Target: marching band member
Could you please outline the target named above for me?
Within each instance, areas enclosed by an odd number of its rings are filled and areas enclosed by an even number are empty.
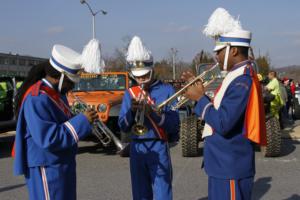
[[[79,82],[79,77],[78,73],[81,68],[80,59],[81,55],[69,48],[61,45],[54,45],[50,60],[42,64],[33,67],[19,92],[17,101],[18,119],[16,131],[16,138],[14,148],[15,159],[14,168],[15,175],[24,175],[31,200],[48,200],[53,199],[60,200],[71,199],[76,199],[76,164],[75,157],[77,150],[77,144],[79,140],[91,133],[91,123],[98,118],[96,111],[89,110],[75,116],[72,115],[65,94],[73,88],[75,82]]]
[[[153,199],[160,200],[168,200],[172,199],[172,168],[168,142],[176,142],[179,138],[179,118],[178,111],[171,110],[169,106],[166,106],[161,114],[156,113],[152,109],[154,105],[158,105],[169,97],[175,92],[171,85],[162,83],[162,82],[153,78],[154,74],[153,69],[153,62],[151,54],[143,45],[139,37],[134,36],[128,48],[127,58],[126,59],[130,66],[130,70],[132,77],[137,81],[138,86],[133,87],[126,91],[123,100],[119,116],[119,125],[122,131],[127,132],[131,132],[130,155],[130,165],[133,200],[140,200]],[[137,122],[134,116],[144,108],[144,116],[139,116],[144,118],[144,125],[147,130],[143,133],[133,133],[133,127]]]
[[[213,101],[210,100],[205,94],[205,90],[202,83],[200,82],[188,88],[185,95],[189,98],[196,101],[195,112],[198,116],[205,120],[206,124],[203,132],[204,142],[204,168],[209,177],[208,182],[208,199],[213,200],[250,200],[255,172],[255,159],[253,142],[264,144],[266,143],[265,133],[266,133],[264,112],[263,108],[261,90],[256,74],[248,57],[248,51],[250,46],[251,36],[250,32],[242,29],[240,22],[236,20],[223,8],[218,8],[212,15],[204,31],[205,34],[211,36],[216,39],[216,45],[214,50],[219,65],[226,75],[221,85],[217,91]],[[193,78],[192,73],[183,73],[182,78],[186,80]]]

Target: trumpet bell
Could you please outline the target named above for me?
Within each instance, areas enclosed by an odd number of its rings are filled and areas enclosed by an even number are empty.
[[[148,131],[147,127],[143,126],[145,125],[139,124],[135,124],[132,129],[132,132],[136,135],[141,136],[145,134],[146,134],[147,130]]]

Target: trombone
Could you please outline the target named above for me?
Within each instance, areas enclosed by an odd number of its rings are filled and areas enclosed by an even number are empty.
[[[217,62],[215,65],[210,68],[210,69],[205,71],[196,77],[183,87],[170,97],[164,101],[155,108],[156,111],[160,113],[162,112],[163,107],[169,104],[179,97],[181,97],[179,101],[174,105],[171,106],[171,110],[176,110],[182,106],[184,104],[190,100],[188,98],[183,96],[183,95],[187,88],[199,81],[201,81],[202,82],[204,87],[206,87],[216,80],[215,79],[219,77],[219,66]]]
[[[138,109],[136,112],[135,117],[135,123],[132,128],[132,132],[137,135],[144,135],[148,130],[146,126],[144,124],[145,111],[145,107],[147,103],[147,95],[145,95],[143,91],[144,91],[144,84],[142,84],[141,87],[141,95],[143,95],[142,106],[142,110]]]

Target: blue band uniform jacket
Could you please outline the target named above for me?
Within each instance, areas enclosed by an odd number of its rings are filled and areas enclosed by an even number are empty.
[[[80,139],[91,133],[91,126],[86,117],[82,114],[71,116],[65,113],[50,96],[40,89],[36,95],[29,94],[25,98],[21,106],[18,119],[16,132],[15,149],[14,174],[19,175],[24,174],[28,186],[30,199],[66,199],[68,194],[68,199],[76,199],[76,167],[75,156],[77,152],[77,144]],[[52,88],[51,84],[43,78],[42,86]],[[68,108],[68,103],[65,96],[61,96],[61,99]]]
[[[249,61],[245,61],[235,66],[227,75],[228,76],[243,67],[245,68],[244,73],[238,76],[230,82],[225,92],[218,109],[215,108],[208,96],[201,97],[195,108],[195,112],[199,117],[203,118],[208,125],[212,128],[212,135],[205,137],[204,144],[204,167],[207,174],[212,177],[223,179],[239,179],[255,176],[255,170],[254,147],[253,143],[244,136],[245,124],[245,113],[252,83],[249,69],[245,66],[249,65]]]
[[[153,112],[150,115],[150,116],[158,126],[164,129],[168,136],[169,142],[178,141],[179,137],[179,120],[178,111],[171,110],[171,105],[174,105],[177,102],[175,101],[170,105],[165,107],[161,115],[160,116]],[[124,95],[122,104],[119,116],[119,125],[122,131],[126,132],[130,132],[133,124],[135,123],[134,119],[135,115],[131,109],[131,104],[132,98],[129,92],[130,91],[126,91]],[[156,105],[158,105],[168,98],[174,93],[174,89],[171,85],[162,83],[162,82],[158,80],[151,84],[149,91],[150,97]],[[144,125],[148,128],[148,132],[142,136],[131,134],[132,139],[157,139],[159,138],[155,130],[149,120],[145,116],[145,123]]]

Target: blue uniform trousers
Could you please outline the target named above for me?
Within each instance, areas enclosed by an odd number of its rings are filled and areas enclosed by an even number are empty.
[[[75,166],[76,166],[75,161],[71,164],[60,164],[42,167],[38,166],[39,167],[30,167],[28,172],[25,177],[27,186],[28,187],[29,195],[30,200],[76,200],[76,177]]]
[[[253,177],[246,178],[237,180],[231,179],[232,180],[227,179],[223,179],[215,178],[210,176],[209,178],[208,193],[208,199],[211,200],[251,200],[251,196],[253,185]]]
[[[152,140],[142,141],[144,140],[136,141],[136,140],[131,142],[130,153],[130,165],[133,199],[134,200],[152,200],[153,198],[156,200],[172,200],[172,168],[168,145],[166,142],[159,140]]]

